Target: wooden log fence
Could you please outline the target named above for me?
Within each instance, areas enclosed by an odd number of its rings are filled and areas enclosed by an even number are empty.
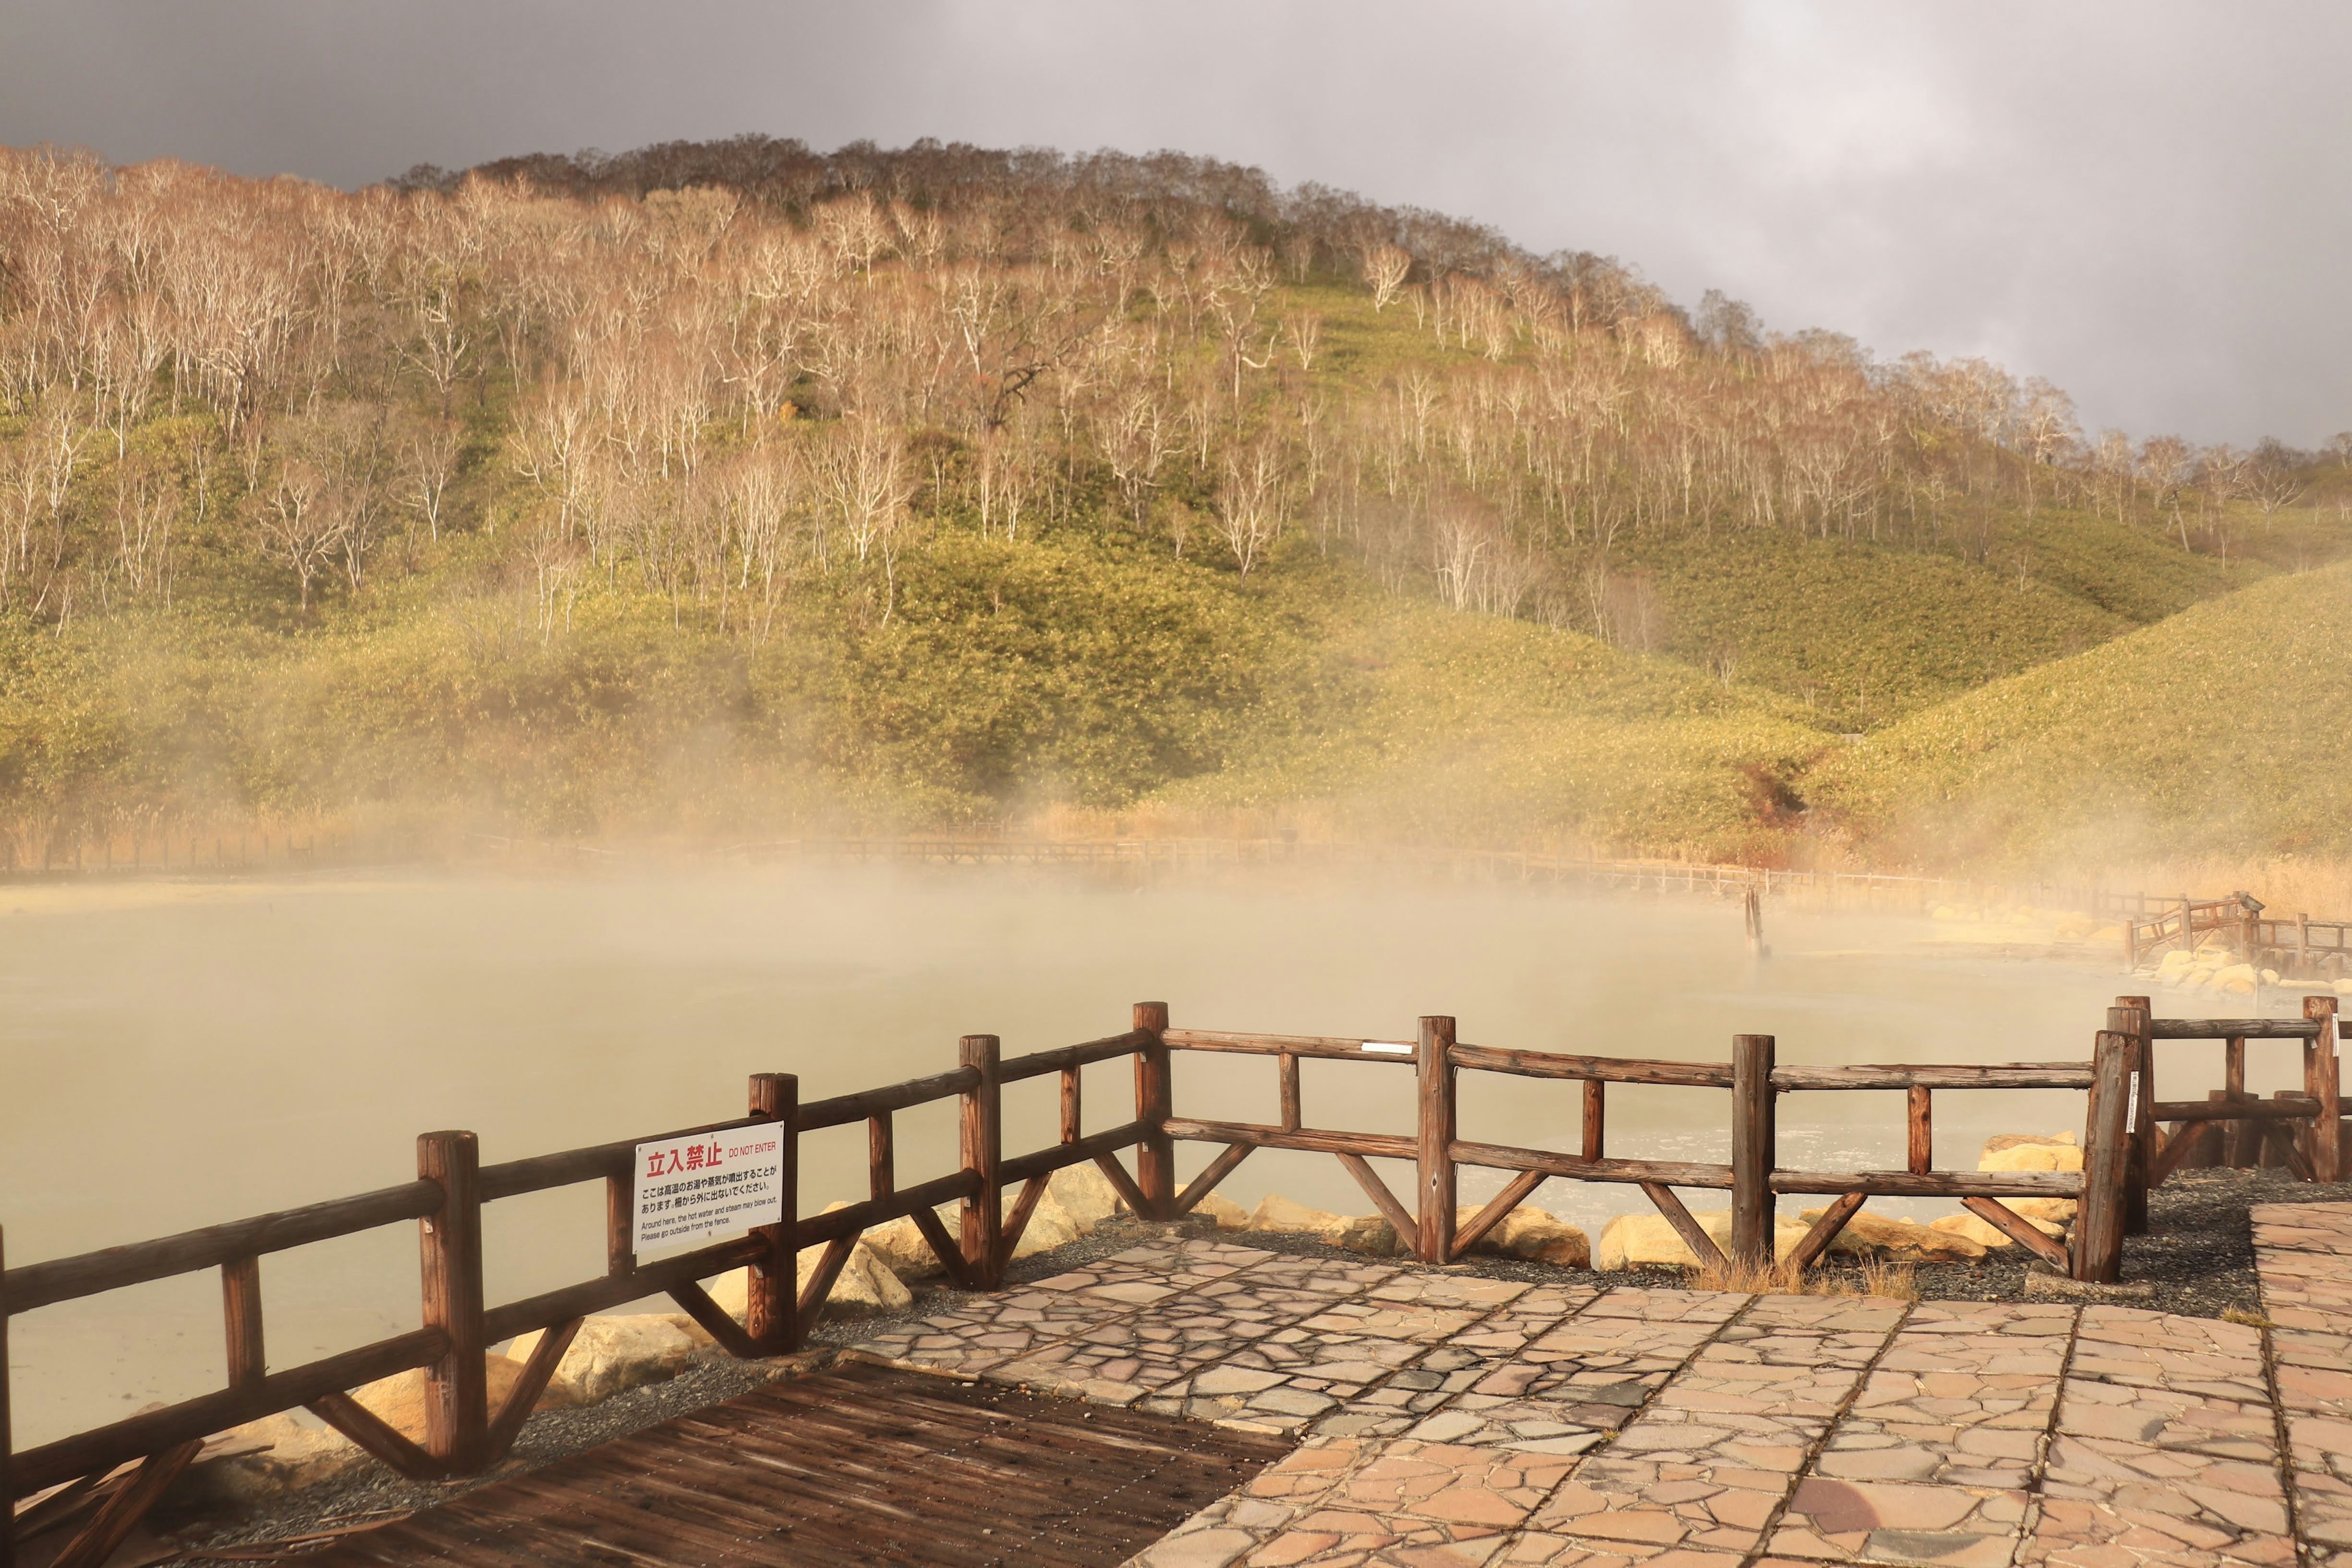
[[[1778,1197],[1820,1194],[1834,1200],[1791,1255],[1800,1268],[1816,1264],[1869,1196],[1951,1197],[2074,1279],[2114,1280],[2137,1202],[2178,1163],[2175,1149],[2219,1126],[2291,1131],[2298,1172],[2333,1180],[2338,1099],[2333,997],[2311,996],[2300,1020],[2153,1019],[2143,998],[2120,998],[2085,1063],[1782,1067],[1772,1036],[1737,1036],[1728,1062],[1673,1061],[1504,1049],[1459,1041],[1451,1016],[1424,1016],[1411,1041],[1171,1028],[1165,1004],[1138,1004],[1125,1034],[1006,1059],[996,1036],[965,1036],[955,1068],[898,1084],[803,1102],[793,1074],[753,1074],[746,1115],[656,1137],[776,1130],[782,1152],[782,1221],[649,1262],[632,1252],[635,1140],[482,1164],[474,1133],[442,1131],[418,1139],[416,1179],[375,1191],[149,1241],[0,1269],[0,1496],[36,1499],[0,1536],[0,1568],[13,1568],[19,1534],[62,1521],[80,1527],[55,1561],[74,1568],[102,1563],[212,1434],[275,1413],[305,1407],[400,1473],[424,1479],[478,1473],[501,1461],[586,1316],[666,1294],[734,1355],[783,1354],[803,1346],[858,1237],[873,1226],[909,1217],[960,1289],[996,1289],[1054,1171],[1092,1163],[1141,1218],[1170,1222],[1192,1211],[1259,1147],[1332,1153],[1414,1256],[1432,1264],[1459,1260],[1549,1178],[1636,1185],[1706,1264],[1769,1265]],[[18,1451],[8,1436],[7,1328],[10,1318],[153,1280],[209,1270],[220,1272],[227,1373],[224,1388]],[[418,1224],[422,1327],[292,1367],[268,1367],[260,1258],[410,1220]],[[1974,1172],[1934,1168],[1933,1095],[1946,1090],[2076,1089],[2087,1093],[2083,1172]],[[591,1182],[604,1186],[605,1251],[600,1274],[515,1301],[485,1300],[482,1210],[490,1202]],[[1784,1094],[1867,1090],[1905,1095],[1906,1165],[1903,1171],[1801,1171],[1778,1164],[1778,1100]],[[1726,1163],[1615,1157],[1607,1152],[1607,1100],[1612,1084],[1729,1092],[1732,1152]],[[2218,1101],[2158,1101],[2151,1045],[2157,1040],[2221,1039],[2234,1064],[2250,1038],[2299,1041],[2306,1069],[2304,1093],[2261,1102],[2231,1089]],[[1458,1089],[1465,1073],[1577,1084],[1575,1152],[1464,1138]],[[1305,1059],[1360,1061],[1412,1071],[1413,1131],[1379,1134],[1308,1124],[1298,1065]],[[1176,1116],[1171,1057],[1182,1052],[1271,1057],[1276,1067],[1277,1121],[1259,1124]],[[867,1195],[831,1212],[802,1215],[802,1135],[864,1122],[866,1131]],[[899,1184],[895,1116],[950,1100],[959,1107],[958,1168],[911,1185]],[[1052,1076],[1059,1080],[1059,1138],[1012,1156],[1003,1150],[1004,1086]],[[1084,1130],[1081,1069],[1124,1057],[1134,1060],[1133,1117],[1104,1131]],[[426,1391],[422,1441],[392,1428],[351,1396],[360,1384],[420,1369]],[[545,1331],[512,1388],[491,1408],[484,1359],[489,1345]],[[2080,1205],[2070,1245],[2052,1240],[2002,1203],[2019,1197],[2071,1197]],[[1696,1221],[1677,1191],[1727,1191],[1732,1216],[1728,1253]],[[1508,1173],[1501,1193],[1469,1217],[1456,1206],[1463,1166]],[[714,1301],[700,1281],[740,1267],[751,1281],[740,1322]],[[1219,1145],[1204,1170],[1178,1190],[1174,1142]],[[1401,1196],[1370,1162],[1410,1162],[1414,1185]],[[936,1211],[959,1205],[952,1232]],[[822,1248],[804,1280],[800,1256]]]
[[[2305,997],[2299,1018],[2169,1019],[2153,1017],[2149,997],[2118,996],[2109,1025],[2134,1034],[2135,1110],[2128,1200],[2140,1226],[2145,1225],[2147,1193],[2189,1163],[2239,1165],[2276,1163],[2305,1181],[2336,1183],[2346,1170],[2336,1026],[2337,997],[2314,994]],[[2225,1087],[2203,1101],[2159,1100],[2155,1046],[2159,1040],[2220,1043]],[[2245,1088],[2249,1042],[2294,1041],[2300,1056],[2303,1088],[2263,1101]]]

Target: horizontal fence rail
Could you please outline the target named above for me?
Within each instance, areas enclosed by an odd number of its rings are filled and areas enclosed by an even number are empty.
[[[803,1345],[860,1235],[877,1225],[908,1219],[959,1289],[995,1289],[1055,1172],[1091,1163],[1139,1217],[1170,1222],[1192,1211],[1260,1147],[1333,1154],[1414,1257],[1435,1264],[1462,1258],[1548,1179],[1637,1185],[1704,1265],[1765,1269],[1774,1262],[1776,1199],[1807,1194],[1833,1199],[1785,1261],[1811,1267],[1870,1196],[1953,1198],[2055,1268],[2089,1281],[2116,1278],[2125,1234],[2145,1228],[2147,1193],[2202,1142],[2273,1146],[2306,1178],[2333,1181],[2340,1168],[2335,998],[2310,996],[2299,1019],[2158,1019],[2142,997],[2118,997],[2085,1062],[1780,1066],[1772,1036],[1735,1036],[1728,1061],[1691,1061],[1508,1049],[1458,1041],[1451,1016],[1424,1016],[1412,1040],[1171,1028],[1164,1004],[1138,1004],[1123,1034],[1006,1058],[995,1036],[965,1036],[951,1069],[803,1103],[793,1074],[753,1074],[745,1115],[652,1138],[775,1127],[784,1149],[782,1220],[650,1262],[632,1252],[638,1139],[482,1165],[473,1133],[431,1132],[417,1140],[417,1179],[373,1192],[0,1272],[0,1432],[6,1429],[6,1327],[11,1317],[174,1276],[217,1269],[222,1279],[227,1387],[21,1451],[0,1442],[0,1492],[11,1498],[66,1486],[152,1501],[212,1433],[277,1412],[306,1407],[377,1458],[415,1478],[475,1474],[500,1460],[587,1316],[665,1293],[734,1355],[773,1355]],[[410,1220],[417,1223],[423,1327],[290,1368],[267,1365],[259,1258]],[[600,1274],[509,1302],[484,1300],[482,1207],[488,1203],[588,1182],[604,1184],[605,1258]],[[2076,1090],[2086,1094],[2082,1171],[1942,1171],[1933,1165],[1933,1096],[1958,1091]],[[1779,1102],[1785,1095],[1883,1090],[1906,1096],[1906,1168],[1883,1171],[1783,1170],[1777,1162]],[[1608,1152],[1608,1100],[1620,1085],[1727,1093],[1732,1156],[1723,1163],[1632,1159]],[[1458,1083],[1475,1073],[1578,1086],[1575,1149],[1525,1148],[1462,1135]],[[1381,1133],[1309,1125],[1303,1111],[1301,1061],[1370,1061],[1411,1070],[1412,1132]],[[1171,1058],[1180,1051],[1271,1058],[1276,1068],[1276,1121],[1212,1121],[1175,1114]],[[863,1123],[866,1129],[867,1191],[858,1202],[802,1215],[801,1137]],[[957,1168],[910,1184],[898,1177],[896,1115],[948,1100],[958,1106]],[[2221,1042],[2230,1087],[2203,1102],[2156,1099],[2155,1041]],[[1003,1150],[1003,1092],[1008,1084],[1058,1079],[1059,1137],[1012,1155]],[[388,1426],[350,1396],[358,1385],[421,1368],[426,1420],[421,1442]],[[2305,1065],[2304,1091],[2261,1100],[2242,1090],[2247,1041],[2294,1040]],[[1132,1115],[1114,1126],[1084,1130],[1083,1069],[1123,1058],[1132,1060]],[[101,1562],[137,1520],[138,1507],[102,1507],[57,1559],[74,1565]],[[484,1358],[490,1344],[544,1331],[513,1387],[491,1408]],[[2076,1202],[2072,1238],[2062,1244],[2005,1205],[2028,1197]],[[1692,1216],[1677,1191],[1727,1192],[1732,1207],[1726,1245]],[[1473,1215],[1456,1208],[1462,1167],[1510,1173],[1501,1193]],[[700,1281],[748,1268],[747,1309],[739,1322]],[[1220,1146],[1204,1169],[1179,1190],[1172,1149],[1180,1140]],[[1412,1190],[1399,1194],[1370,1162],[1410,1164]],[[15,1532],[0,1531],[0,1568],[12,1568]],[[798,1259],[821,1248],[805,1279]]]

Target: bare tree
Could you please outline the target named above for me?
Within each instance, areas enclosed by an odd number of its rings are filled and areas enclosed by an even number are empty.
[[[438,542],[445,497],[457,472],[461,446],[461,427],[445,420],[414,429],[402,443],[402,457],[409,506],[427,522],[430,540]]]
[[[1365,280],[1372,291],[1372,303],[1377,313],[1398,296],[1411,271],[1412,261],[1411,254],[1392,244],[1382,242],[1368,246],[1361,254],[1362,270]]]
[[[1224,453],[1218,493],[1217,523],[1242,574],[1245,577],[1283,533],[1286,473],[1285,455],[1272,439],[1262,437]]]

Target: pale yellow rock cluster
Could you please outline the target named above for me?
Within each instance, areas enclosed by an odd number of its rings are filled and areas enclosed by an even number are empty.
[[[2011,1237],[1971,1213],[1944,1216],[1925,1225],[1874,1214],[1865,1207],[1850,1219],[1831,1247],[1832,1256],[1852,1262],[1866,1258],[1907,1263],[1969,1263],[1981,1261],[1991,1250],[2017,1246]],[[1592,1265],[1602,1271],[1647,1267],[1696,1268],[1699,1263],[1695,1252],[1662,1215],[1633,1213],[1613,1218],[1602,1229]],[[2073,1132],[2046,1134],[2010,1134],[1989,1139],[1977,1168],[1987,1172],[2080,1171],[2084,1158]],[[2061,1237],[2075,1208],[2069,1199],[2017,1199],[2006,1205],[2048,1236]],[[1775,1257],[1786,1258],[1826,1210],[1814,1207],[1796,1216],[1776,1215],[1774,1238]],[[1729,1210],[1696,1211],[1693,1216],[1719,1248],[1727,1247],[1730,1230]]]

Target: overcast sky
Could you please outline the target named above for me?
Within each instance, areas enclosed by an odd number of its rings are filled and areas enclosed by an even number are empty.
[[[2342,283],[2352,226],[2352,6],[2321,3],[1675,4],[1401,5],[1342,3],[799,4],[743,0],[8,0],[0,5],[0,142],[86,145],[118,162],[163,155],[357,185],[425,161],[455,167],[506,154],[764,132],[828,147],[858,138],[1196,152],[1488,222],[1533,249],[1589,248],[1628,260],[1687,305],[1711,287],[1752,302],[1772,328],[1829,327],[1881,353],[1982,353],[2070,389],[2087,426],[2245,443],[2267,433],[2306,446],[2352,424],[2352,294]]]

